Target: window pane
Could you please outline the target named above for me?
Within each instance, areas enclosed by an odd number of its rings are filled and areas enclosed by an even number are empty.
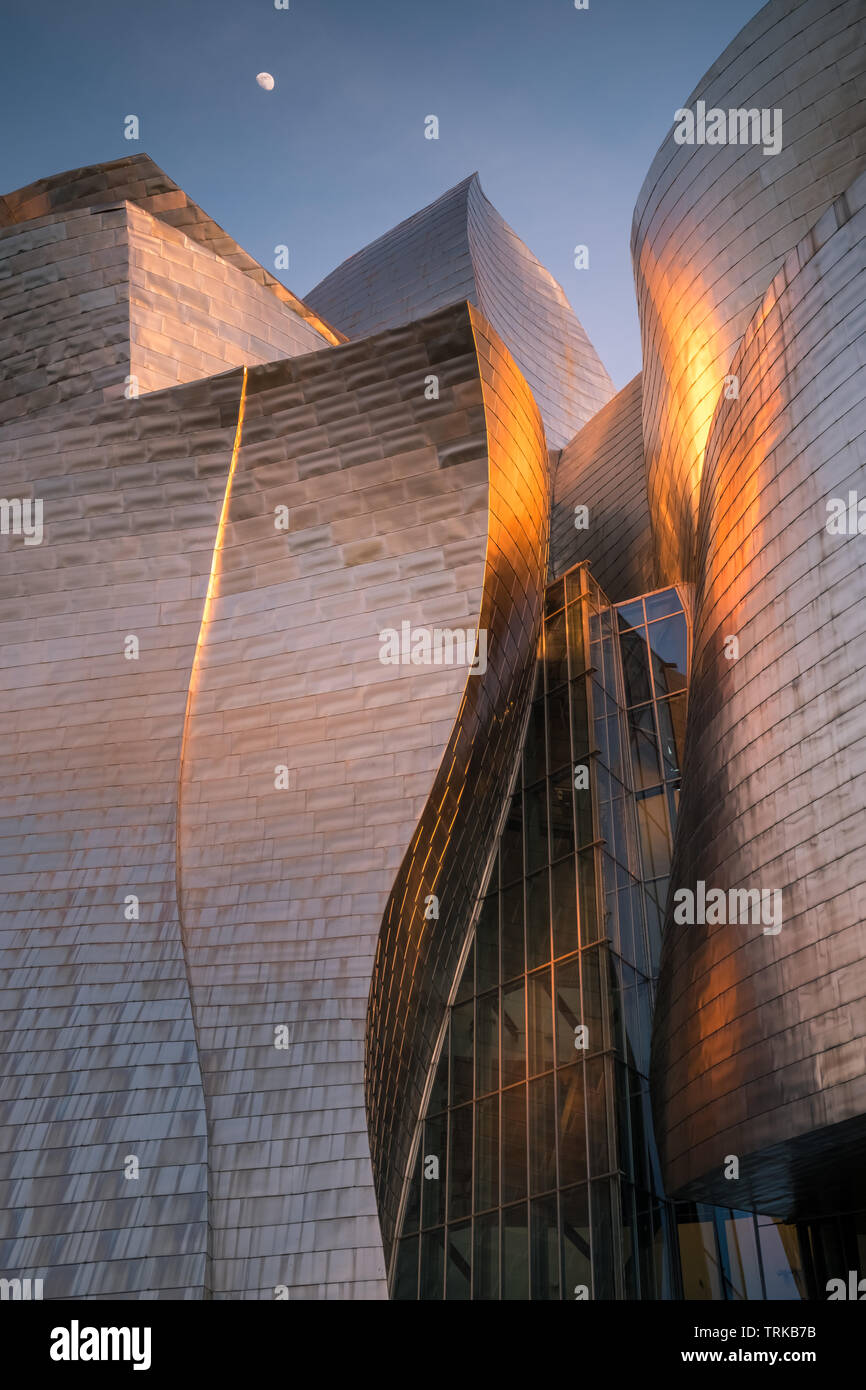
[[[570,712],[567,686],[563,686],[548,697],[548,747],[549,757],[548,770],[553,771],[571,762]]]
[[[522,880],[503,891],[502,897],[502,978],[506,980],[524,972],[524,939],[523,916],[524,908],[523,899],[524,887]]]
[[[580,931],[582,944],[586,945],[598,939],[600,934],[600,925],[597,907],[596,892],[595,852],[590,849],[579,853],[578,858],[578,877],[580,901]]]
[[[536,1075],[553,1067],[553,1034],[551,978],[549,968],[528,978],[528,1045],[529,1075]]]
[[[569,603],[579,598],[585,591],[585,585],[583,582],[584,568],[579,566],[565,576],[566,596]]]
[[[565,605],[564,580],[558,580],[547,587],[544,600],[544,614],[546,618],[555,613]]]
[[[586,1140],[583,1089],[583,1068],[581,1062],[562,1069],[557,1073],[559,1128],[560,1183],[565,1186],[585,1179],[587,1175]]]
[[[544,776],[546,764],[545,749],[545,720],[543,700],[536,700],[532,705],[523,753],[523,766],[524,784],[529,785]]]
[[[643,603],[640,598],[635,601],[618,605],[615,611],[617,623],[620,631],[640,625],[644,619]]]
[[[548,879],[548,872],[545,868],[541,873],[530,877],[527,882],[527,905],[526,938],[527,969],[530,970],[550,960],[550,921]]]
[[[592,1295],[591,1279],[588,1186],[585,1184],[560,1193],[562,1227],[564,1296],[568,1301]]]
[[[473,1108],[471,1104],[451,1111],[449,1133],[449,1156],[448,1177],[449,1183],[448,1222],[471,1215],[472,1175],[472,1130]]]
[[[681,611],[682,607],[677,592],[673,587],[650,595],[645,598],[646,610],[648,620],[663,617],[673,613]]]
[[[570,652],[572,676],[582,673],[586,664],[585,659],[582,606],[578,603],[568,607],[567,614],[568,637]]]
[[[554,861],[574,850],[574,830],[572,800],[572,789],[574,777],[573,769],[570,765],[550,779],[550,813],[551,857]]]
[[[556,1187],[556,1162],[554,1076],[552,1072],[529,1084],[529,1138],[530,1196],[546,1192]]]
[[[665,875],[669,871],[671,850],[665,802],[661,787],[656,792],[648,794],[637,800],[636,805],[640,838],[644,877],[650,879]]]
[[[439,1300],[443,1299],[444,1265],[444,1245],[445,1231],[441,1229],[422,1235],[421,1270],[421,1284],[420,1299],[425,1300]]]
[[[766,1289],[766,1298],[774,1300],[799,1300],[808,1297],[796,1226],[779,1221],[764,1223],[759,1221],[758,1230]]]
[[[461,1225],[449,1227],[448,1234],[448,1256],[446,1276],[446,1299],[451,1300],[466,1300],[470,1299],[471,1279],[471,1223],[467,1222]]]
[[[499,983],[499,926],[498,922],[499,902],[498,894],[494,894],[484,900],[476,927],[476,987],[479,993]]]
[[[551,870],[553,946],[555,956],[560,956],[578,948],[577,902],[576,897],[576,868],[573,855],[552,866]]]
[[[473,1063],[474,1007],[472,1001],[452,1008],[450,1028],[451,1034],[451,1105],[457,1105],[473,1098]]]
[[[653,676],[656,694],[660,696],[672,694],[685,688],[687,677],[687,629],[685,616],[680,614],[650,624],[648,630],[652,659]]]
[[[475,1210],[484,1210],[499,1203],[499,1098],[498,1094],[476,1104]]]
[[[548,819],[546,783],[542,782],[526,791],[526,830],[527,840],[526,851],[527,873],[531,873],[548,864]]]
[[[609,1180],[603,1179],[591,1184],[592,1241],[593,1257],[593,1298],[598,1299],[612,1299],[616,1297],[613,1258],[613,1234],[611,1184]]]
[[[589,720],[586,683],[586,679],[579,679],[571,684],[571,709],[572,723],[573,757],[575,762],[583,761],[588,757],[589,747]]]
[[[510,883],[523,875],[523,818],[521,794],[518,788],[511,801],[502,834],[500,857],[503,883]]]
[[[649,661],[644,627],[622,634],[620,639],[627,706],[640,704],[652,699],[652,690],[650,680]]]
[[[525,1078],[526,1060],[525,987],[522,983],[503,989],[502,997],[502,1085],[506,1086]]]
[[[585,1071],[586,1105],[586,1123],[588,1140],[590,1173],[594,1176],[609,1172],[612,1168],[608,1130],[606,1068],[604,1056],[587,1059]]]
[[[686,696],[683,694],[659,701],[657,706],[664,770],[665,778],[679,778],[682,768],[685,738],[686,714]]]
[[[531,1296],[533,1300],[545,1301],[558,1300],[560,1295],[558,1225],[557,1218],[557,1200],[555,1195],[531,1202]]]
[[[422,1185],[422,1225],[428,1227],[444,1221],[445,1214],[446,1140],[446,1117],[444,1115],[424,1122]]]
[[[568,670],[566,636],[566,619],[564,610],[545,622],[545,658],[547,690],[551,691],[568,678]]]
[[[762,1300],[763,1294],[754,1219],[751,1213],[736,1213],[725,1220],[724,1225],[728,1256],[728,1264],[734,1297],[749,1300]]]
[[[401,1240],[399,1244],[393,1295],[393,1300],[416,1300],[418,1296],[418,1254],[419,1240],[416,1235],[408,1239]]]
[[[576,956],[556,967],[555,1005],[556,1023],[557,1064],[562,1065],[574,1062],[578,1056],[575,1047],[576,1036],[575,1031],[581,1023],[581,1001],[579,967],[578,959]]]
[[[409,1186],[402,1230],[407,1234],[418,1230],[420,1218],[422,1152],[419,1146],[412,1178]]]
[[[502,1113],[501,1142],[502,1162],[502,1202],[509,1202],[525,1196],[527,1191],[526,1124],[526,1088],[524,1084],[501,1093]]]
[[[528,1296],[528,1240],[526,1203],[507,1209],[503,1213],[502,1248],[502,1262],[503,1298],[511,1300],[526,1300]]]
[[[462,1003],[472,998],[475,992],[474,979],[474,939],[470,945],[458,985],[455,997],[455,1002]]]
[[[474,1225],[473,1290],[473,1299],[481,1301],[499,1299],[499,1213],[495,1212],[486,1216],[477,1218]]]
[[[656,785],[662,778],[652,703],[631,709],[628,716],[633,770],[635,788],[640,789]]]
[[[499,1080],[498,991],[480,997],[477,1001],[476,1074],[476,1094],[483,1095],[498,1088]]]
[[[448,1102],[449,1057],[450,1047],[450,1024],[444,1036],[440,1058],[434,1078],[427,1110],[428,1115],[433,1115],[447,1108]]]
[[[711,1220],[699,1219],[695,1206],[691,1206],[678,1214],[678,1233],[684,1298],[688,1300],[704,1300],[721,1299],[722,1292],[714,1224]]]

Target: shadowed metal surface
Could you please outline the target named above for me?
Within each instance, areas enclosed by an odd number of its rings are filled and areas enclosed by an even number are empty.
[[[651,531],[641,427],[641,378],[639,374],[594,416],[562,450],[555,468],[551,529],[551,576],[556,577],[582,560],[590,561],[594,577],[614,603],[655,588],[656,569]],[[589,514],[586,530],[575,526],[575,507],[587,507]]]
[[[307,301],[353,338],[418,318],[436,308],[464,298],[475,304],[504,342],[526,380],[541,412],[549,445],[559,449],[613,394],[612,383],[560,286],[489,203],[475,174],[344,262],[306,295]]]
[[[732,367],[742,382],[739,401],[721,400],[709,437],[700,520],[700,563],[686,757],[673,886],[780,889],[783,919],[778,934],[765,934],[761,924],[677,926],[668,916],[654,1042],[653,1079],[658,1134],[669,1188],[703,1200],[730,1200],[781,1213],[843,1207],[866,1152],[866,960],[862,905],[866,867],[866,829],[862,801],[866,723],[862,674],[866,661],[866,555],[861,534],[831,535],[826,528],[828,500],[862,488],[866,418],[866,177],[861,177],[787,257],[751,323]],[[740,1156],[740,1182],[723,1178],[727,1154]],[[737,659],[725,659],[724,644],[733,633],[741,644]]]

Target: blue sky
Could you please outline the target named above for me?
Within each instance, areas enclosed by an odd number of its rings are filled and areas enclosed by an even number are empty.
[[[476,169],[488,198],[562,284],[618,387],[641,367],[629,243],[633,204],[651,160],[681,104],[728,42],[759,8],[757,0],[591,0],[588,11],[576,11],[571,0],[291,0],[289,11],[277,11],[269,0],[4,0],[0,22],[0,111],[4,136],[0,158],[0,192],[57,171],[145,151],[248,251],[271,268],[277,243],[290,246],[290,268],[280,276],[300,296],[347,256]],[[590,270],[574,270],[572,249],[577,242],[590,247]],[[141,119],[140,142],[123,139],[123,119],[132,113]],[[424,117],[439,117],[440,140],[424,140]],[[254,83],[261,70],[273,73],[277,86],[268,94]]]

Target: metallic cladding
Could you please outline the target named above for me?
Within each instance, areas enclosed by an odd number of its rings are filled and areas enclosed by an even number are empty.
[[[692,109],[700,97],[710,107],[777,108],[783,110],[783,145],[780,154],[766,156],[760,145],[677,145],[670,131],[650,169],[635,207],[632,246],[643,347],[643,418],[650,507],[662,583],[694,578],[699,485],[710,424],[730,361],[765,289],[787,254],[866,165],[866,14],[861,0],[771,0],[745,27],[714,64],[684,104]]]
[[[594,577],[614,603],[654,589],[656,570],[648,504],[641,421],[641,378],[639,374],[597,413],[562,450],[555,468],[551,528],[551,577],[556,577],[584,559],[592,563]],[[575,506],[588,507],[588,526],[584,529],[575,526]]]
[[[0,1172],[2,1270],[44,1279],[45,1298],[202,1298],[207,1292],[207,1143],[203,1087],[181,936],[176,886],[176,797],[186,701],[238,416],[242,375],[239,371],[154,396],[19,420],[0,428],[0,459],[7,493],[44,499],[43,543],[28,548],[19,536],[0,537],[0,663],[4,845],[0,905],[4,1063]],[[139,639],[138,659],[124,658],[130,635]],[[124,1175],[131,1157],[141,1165],[138,1178]]]
[[[866,1142],[866,965],[862,906],[866,865],[866,828],[862,808],[866,714],[862,674],[866,664],[865,559],[862,535],[828,533],[828,500],[863,486],[866,431],[866,176],[861,176],[787,256],[746,332],[731,369],[740,377],[740,400],[720,400],[708,440],[698,536],[700,567],[683,791],[672,885],[781,890],[782,928],[768,935],[761,925],[677,925],[668,914],[652,1062],[657,1128],[669,1188],[701,1200],[723,1200],[783,1214],[844,1205],[850,1165],[861,1174]],[[740,1156],[740,1182],[723,1177],[726,1155]],[[733,633],[741,646],[736,659],[725,657],[725,642]]]
[[[342,347],[249,370],[242,437],[206,631],[191,690],[179,836],[183,921],[209,1123],[213,1297],[267,1299],[282,1285],[292,1298],[383,1298],[387,1289],[364,1110],[364,1032],[377,933],[393,883],[430,793],[461,705],[466,667],[382,664],[379,633],[403,623],[475,629],[479,616],[489,524],[487,438],[479,367],[467,305],[459,305],[414,324]],[[440,377],[439,400],[425,399],[425,379],[431,371]],[[288,531],[274,527],[278,507],[288,507]],[[289,1029],[285,1048],[274,1045],[279,1026]]]
[[[487,632],[488,670],[469,677],[433,786],[391,890],[381,925],[370,994],[367,1034],[366,1091],[372,1160],[386,1259],[391,1257],[410,1153],[427,1080],[457,967],[489,859],[520,744],[531,688],[542,615],[549,509],[547,455],[540,416],[530,391],[500,339],[474,309],[471,313],[483,391],[489,472],[488,541],[478,626]],[[429,895],[438,898],[438,920],[424,920]]]
[[[499,334],[526,380],[541,412],[549,445],[559,449],[613,394],[612,383],[560,286],[498,214],[483,193],[478,176],[473,175],[345,261],[308,294],[307,301],[354,337],[406,322],[459,299],[469,299]]]

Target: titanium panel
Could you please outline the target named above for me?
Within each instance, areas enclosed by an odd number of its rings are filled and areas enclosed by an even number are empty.
[[[530,391],[502,342],[478,312],[470,311],[481,373],[489,464],[488,539],[478,626],[487,633],[487,672],[469,677],[435,779],[390,893],[381,923],[369,999],[365,1076],[370,1143],[386,1259],[390,1260],[411,1149],[426,1083],[474,905],[483,884],[524,728],[541,625],[548,540],[548,462],[540,416]],[[436,899],[438,918],[428,920],[425,914],[431,898]]]
[[[656,572],[647,495],[646,473],[641,430],[641,378],[639,374],[596,414],[562,450],[555,469],[551,530],[551,576],[557,577],[582,560],[590,561],[594,577],[614,603],[656,588]],[[587,529],[575,527],[575,506],[589,507],[589,521]]]
[[[694,110],[698,98],[710,108],[765,108],[783,111],[781,153],[764,155],[761,144],[676,144],[671,130],[658,152],[639,195],[634,215],[632,247],[643,347],[643,415],[650,507],[660,566],[660,583],[695,578],[695,539],[701,471],[711,420],[736,348],[766,288],[786,256],[866,165],[866,18],[862,0],[771,0],[744,28],[704,76],[684,105]]]
[[[702,1201],[721,1200],[786,1215],[853,1203],[866,1149],[866,935],[862,909],[866,854],[863,795],[866,719],[862,675],[866,660],[866,554],[860,532],[828,532],[828,502],[863,490],[866,424],[866,178],[861,176],[785,259],[749,327],[733,366],[741,381],[740,400],[721,400],[710,432],[700,519],[700,565],[683,793],[672,885],[780,891],[782,918],[730,925],[676,925],[668,912],[654,1044],[653,1078],[658,1132],[669,1188]],[[739,1183],[722,1177],[727,1154],[740,1157]],[[734,634],[740,655],[728,660],[724,645]]]
[[[550,448],[561,448],[614,393],[612,383],[560,286],[488,202],[476,173],[345,261],[309,293],[306,299],[353,338],[406,322],[459,299],[470,299],[501,337],[537,400]]]

